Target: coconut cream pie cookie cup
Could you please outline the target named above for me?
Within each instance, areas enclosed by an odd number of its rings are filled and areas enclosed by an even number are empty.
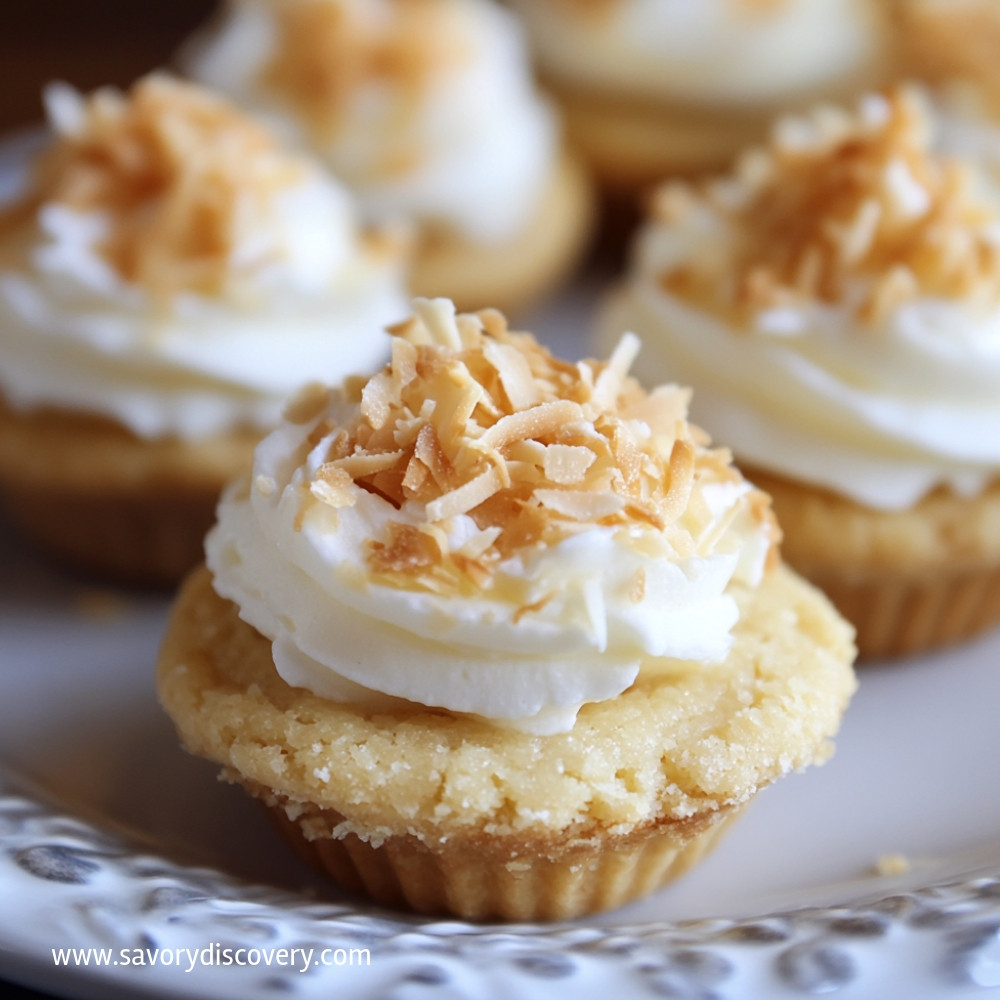
[[[290,137],[317,152],[377,217],[403,216],[416,222],[419,235],[410,285],[416,294],[444,294],[471,308],[489,302],[509,310],[521,307],[561,282],[586,248],[593,213],[591,185],[578,159],[565,150],[554,113],[534,87],[519,26],[509,12],[487,0],[230,0],[217,20],[180,57],[190,74],[264,115]]]
[[[732,174],[700,186],[673,185],[662,188],[636,247],[629,275],[610,300],[602,329],[606,340],[623,325],[640,333],[647,347],[642,367],[652,381],[674,377],[695,387],[695,419],[729,443],[749,478],[771,494],[783,530],[785,559],[820,586],[857,627],[860,652],[870,657],[913,653],[969,636],[1000,620],[1000,320],[1000,192],[971,166],[935,151],[925,106],[913,93],[866,97],[854,112],[827,109],[779,124],[769,145],[746,155]]]
[[[150,76],[126,95],[106,89],[86,98],[61,85],[46,94],[52,137],[19,199],[0,216],[0,497],[14,519],[45,548],[76,566],[126,581],[174,583],[202,559],[202,541],[223,485],[250,462],[254,444],[280,417],[285,400],[320,372],[329,379],[381,363],[388,346],[373,331],[409,312],[402,290],[405,248],[400,238],[361,229],[349,195],[314,163],[284,151],[267,131],[230,105],[196,86]]]
[[[256,452],[253,472],[228,490],[207,543],[207,564],[186,581],[174,608],[159,661],[159,695],[188,749],[211,760],[270,808],[300,850],[344,887],[390,905],[475,919],[562,919],[613,907],[657,888],[695,863],[761,788],[791,769],[823,761],[854,686],[852,631],[821,594],[781,565],[770,505],[686,419],[688,392],[672,385],[646,393],[626,374],[638,342],[626,336],[608,361],[558,362],[528,334],[511,333],[497,311],[456,316],[451,302],[417,300],[415,317],[394,330],[391,363],[366,382],[302,397]]]
[[[662,0],[512,0],[527,24],[544,82],[559,98],[571,140],[583,151],[600,178],[612,189],[629,192],[670,175],[724,168],[745,144],[763,139],[774,115],[814,102],[856,95],[880,82],[887,67],[887,17],[883,0],[699,0],[687,3]]]

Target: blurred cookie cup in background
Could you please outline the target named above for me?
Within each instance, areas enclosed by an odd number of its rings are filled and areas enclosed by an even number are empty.
[[[721,169],[748,143],[761,140],[775,115],[819,100],[849,97],[878,84],[886,71],[887,21],[885,6],[877,0],[700,0],[696,3],[673,0],[511,0],[527,25],[544,84],[559,98],[570,137],[608,188],[629,195],[669,176]]]
[[[556,113],[535,89],[520,28],[512,14],[488,0],[229,0],[218,18],[186,47],[179,59],[186,72],[263,115],[287,136],[318,154],[375,217],[401,217],[415,221],[419,233],[410,285],[416,294],[444,294],[473,309],[488,302],[509,310],[522,308],[563,280],[586,249],[591,226],[593,194],[581,162],[564,148]]]
[[[324,395],[311,393],[256,450],[253,471],[228,489],[206,546],[207,564],[185,582],[173,610],[157,667],[160,699],[188,749],[209,759],[269,808],[301,852],[342,886],[392,906],[471,919],[566,919],[618,906],[674,879],[702,856],[760,789],[792,769],[824,761],[854,686],[852,631],[821,594],[782,565],[769,503],[686,418],[688,392],[672,384],[647,393],[627,373],[639,344],[625,336],[607,361],[562,362],[491,310],[457,316],[450,301],[416,301],[414,318],[395,328],[389,366]]]
[[[126,582],[173,583],[199,560],[221,486],[248,463],[255,443],[280,417],[285,399],[320,372],[342,376],[380,362],[386,345],[370,332],[404,314],[405,238],[362,229],[349,194],[312,161],[283,150],[267,129],[202,88],[151,75],[126,94],[107,89],[84,98],[67,86],[53,86],[46,93],[51,133],[24,186],[0,217],[0,495],[12,518],[49,551],[77,567]]]
[[[662,186],[637,241],[629,273],[608,300],[600,337],[607,343],[624,327],[644,337],[643,374],[652,381],[675,378],[695,387],[694,418],[730,445],[751,480],[771,494],[784,534],[783,552],[789,563],[819,585],[857,627],[859,650],[867,658],[915,653],[971,636],[1000,618],[1000,328],[1000,192],[988,174],[936,150],[932,115],[914,90],[865,96],[852,111],[830,107],[779,122],[768,145],[746,153],[731,173],[699,185]]]

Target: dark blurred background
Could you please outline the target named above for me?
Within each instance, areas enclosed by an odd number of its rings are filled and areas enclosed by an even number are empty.
[[[146,71],[168,63],[180,42],[216,8],[216,0],[0,0],[0,132],[38,121],[41,115],[40,90],[44,83],[59,78],[86,90],[108,83],[125,85]]]

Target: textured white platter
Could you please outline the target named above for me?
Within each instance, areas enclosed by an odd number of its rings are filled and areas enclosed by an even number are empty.
[[[785,779],[762,794],[714,855],[676,885],[635,906],[597,919],[550,926],[483,926],[402,917],[338,895],[300,866],[252,803],[237,790],[216,783],[212,766],[183,755],[155,699],[152,670],[169,603],[166,597],[98,593],[42,564],[0,524],[0,975],[69,997],[308,998],[379,1000],[544,997],[565,989],[578,1000],[645,996],[701,1000],[767,1000],[829,994],[845,1000],[936,1000],[1000,996],[1000,634],[903,664],[867,666],[840,735],[837,756],[825,767]],[[246,965],[135,965],[136,950],[213,948],[328,950],[334,964]],[[598,282],[583,282],[577,292],[541,311],[530,324],[565,355],[579,356]],[[111,948],[120,963],[101,968],[54,966],[52,948]],[[876,862],[884,855],[904,855],[911,870],[892,877],[876,874]],[[368,950],[370,965],[335,964],[353,950]],[[11,178],[10,163],[0,149],[0,191]]]

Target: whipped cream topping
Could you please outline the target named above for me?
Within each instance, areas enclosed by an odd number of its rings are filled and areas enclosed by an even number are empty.
[[[726,657],[739,613],[732,586],[756,586],[778,534],[767,502],[686,419],[687,392],[671,385],[646,394],[626,372],[639,344],[626,336],[608,362],[559,363],[525,334],[512,334],[495,311],[457,317],[448,300],[416,300],[414,318],[394,330],[391,363],[368,381],[330,392],[317,387],[293,402],[285,422],[258,445],[251,480],[230,487],[205,547],[216,590],[238,606],[241,617],[272,641],[275,666],[287,683],[376,710],[406,701],[478,716],[537,734],[568,730],[583,704],[616,696],[664,658],[714,663]]]
[[[323,156],[335,174],[354,190],[367,210],[379,217],[405,216],[451,228],[477,243],[497,243],[516,236],[537,209],[557,156],[557,130],[551,110],[535,91],[519,27],[509,13],[488,0],[258,0],[231,0],[220,23],[192,44],[185,59],[191,75],[259,112],[285,134]]]
[[[675,378],[696,387],[694,417],[731,445],[739,460],[831,489],[877,509],[904,509],[942,483],[963,494],[978,492],[1000,472],[1000,395],[1000,202],[997,190],[968,167],[934,151],[928,116],[915,94],[901,91],[863,99],[855,115],[827,107],[812,117],[780,122],[770,146],[747,155],[732,175],[697,189],[678,184],[661,189],[654,212],[638,242],[630,278],[608,304],[604,336],[625,325],[643,335],[650,352],[642,364],[650,379]]]
[[[885,48],[885,31],[878,0],[603,0],[515,0],[515,6],[526,20],[543,67],[557,79],[618,94],[655,100],[743,106],[785,102],[862,86],[874,79]]]
[[[45,94],[54,137],[17,202],[0,217],[0,387],[9,403],[18,408],[46,406],[84,410],[114,418],[141,436],[205,437],[241,424],[268,428],[279,419],[284,400],[321,370],[332,376],[368,369],[384,359],[385,343],[370,332],[407,314],[402,288],[403,247],[401,239],[361,231],[349,194],[311,161],[283,152],[268,132],[224,102],[193,86],[150,76],[125,95],[106,89],[85,99],[66,86],[53,86]]]

